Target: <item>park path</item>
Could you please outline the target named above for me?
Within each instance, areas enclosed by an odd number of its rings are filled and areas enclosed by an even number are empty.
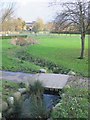
[[[28,82],[32,82],[36,80],[38,80],[42,82],[45,88],[60,89],[62,89],[66,84],[70,76],[68,75],[63,74],[59,74],[45,73],[32,74],[19,72],[14,72],[4,71],[0,71],[0,79],[5,80],[10,80],[16,82],[24,82],[24,83]]]

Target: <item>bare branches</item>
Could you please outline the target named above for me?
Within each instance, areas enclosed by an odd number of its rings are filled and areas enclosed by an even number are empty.
[[[75,25],[76,27],[77,25],[77,27],[81,32],[83,26],[84,28],[84,30],[87,31],[88,19],[89,15],[88,17],[88,2],[82,2],[78,0],[75,2],[64,3],[62,4],[63,10],[60,14],[58,14],[55,20],[55,22],[58,22],[60,27],[61,25],[65,24],[71,24],[71,23]],[[65,26],[67,27],[68,25]]]
[[[81,54],[79,58],[82,59],[84,58],[85,40],[85,35],[90,29],[90,1],[87,1],[89,2],[82,0],[84,1],[78,0],[76,0],[76,2],[63,3],[63,10],[59,13],[61,14],[58,14],[55,20],[57,30],[58,28],[60,32],[61,31],[66,30],[67,27],[67,31],[68,30],[71,30],[69,29],[68,28],[69,28],[73,27],[72,26],[76,28],[76,30],[78,30],[79,33],[81,33]],[[76,32],[78,31],[74,31]]]
[[[15,3],[11,3],[13,2],[9,3],[5,3],[7,4],[3,3],[2,2],[3,5],[0,12],[1,12],[0,21],[2,23],[6,20],[7,20],[14,14],[15,10]]]

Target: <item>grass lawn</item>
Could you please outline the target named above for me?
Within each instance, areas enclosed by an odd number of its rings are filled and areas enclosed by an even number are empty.
[[[38,35],[37,39],[38,39],[40,44],[39,45],[31,46],[28,48],[29,53],[35,56],[46,59],[49,61],[51,61],[59,65],[64,67],[65,68],[71,69],[76,72],[80,73],[85,76],[89,75],[88,74],[88,37],[86,37],[85,50],[85,59],[82,60],[78,59],[77,59],[80,55],[80,51],[81,43],[80,36],[78,35],[71,35],[73,36],[67,35],[68,36],[64,35],[60,35],[62,36],[41,36],[39,37]]]
[[[46,35],[30,36],[33,37],[35,39],[37,39],[39,44],[35,45],[29,46],[25,49],[28,50],[25,52],[31,55],[35,58],[40,58],[42,60],[46,60],[46,61],[54,63],[58,65],[59,66],[63,67],[65,69],[70,69],[76,72],[81,75],[86,76],[88,76],[88,36],[86,36],[85,47],[85,58],[83,60],[77,59],[80,55],[80,51],[81,45],[80,35],[55,35],[51,34],[53,35]],[[26,47],[15,46],[10,44],[11,39],[2,39],[4,40],[0,40],[1,43],[2,41],[2,69],[6,70],[17,71],[32,72],[30,73],[38,71],[41,67],[33,62],[34,61],[22,60],[17,58],[16,53],[20,51],[19,50],[23,49]],[[22,51],[22,55],[23,57],[23,53]]]

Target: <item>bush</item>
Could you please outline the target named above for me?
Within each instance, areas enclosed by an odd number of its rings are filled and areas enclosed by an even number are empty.
[[[37,44],[37,41],[31,38],[29,38],[17,37],[18,38],[14,38],[11,42],[12,44],[21,46],[25,46],[30,45]]]

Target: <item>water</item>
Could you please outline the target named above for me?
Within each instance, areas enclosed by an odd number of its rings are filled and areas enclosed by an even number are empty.
[[[43,94],[43,99],[47,112],[51,110],[59,101],[60,100],[60,96],[56,95],[47,94]],[[23,104],[22,108],[22,112],[21,117],[28,118],[30,117],[30,105],[31,107],[30,102],[30,98],[28,99],[26,99]]]
[[[60,98],[60,96],[56,95],[47,94],[43,94],[43,99],[46,106],[46,109],[49,110],[51,109],[56,105]]]

